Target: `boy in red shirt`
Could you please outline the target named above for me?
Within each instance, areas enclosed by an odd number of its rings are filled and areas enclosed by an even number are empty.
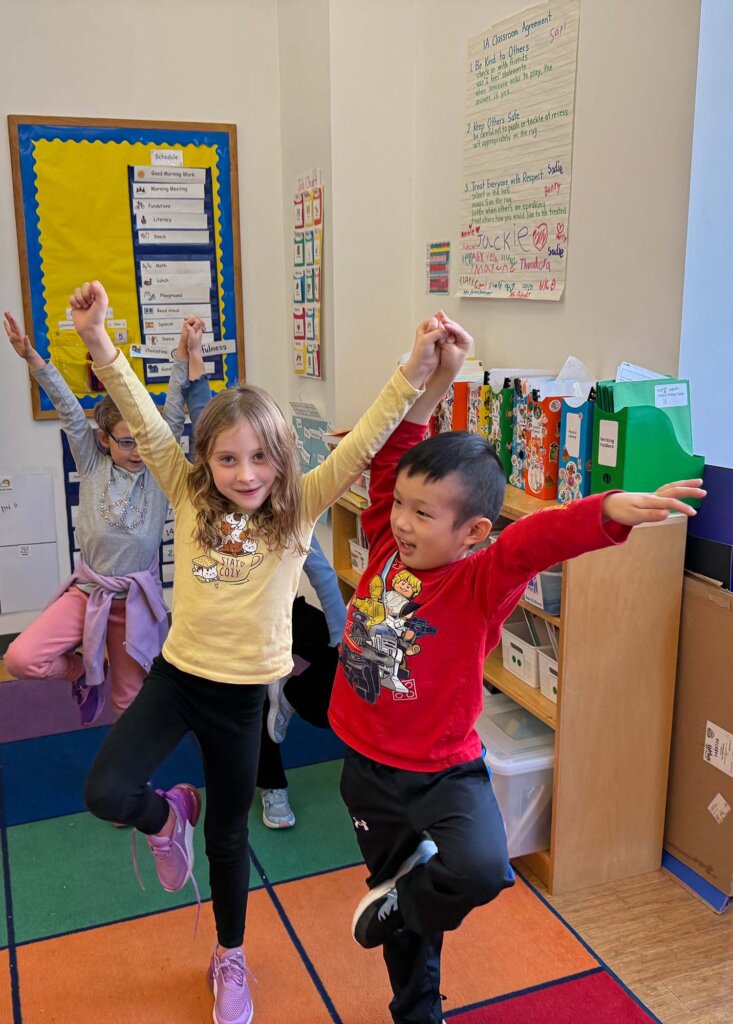
[[[477,435],[454,431],[423,441],[429,416],[461,366],[472,340],[458,325],[438,313],[448,336],[434,378],[372,463],[369,508],[361,515],[371,558],[349,607],[329,714],[332,727],[348,746],[340,787],[369,873],[369,891],[353,915],[355,941],[368,948],[382,945],[394,995],[390,1008],[395,1024],[437,1024],[441,1023],[440,960],[443,932],[457,928],[469,911],[490,901],[515,881],[507,854],[506,835],[474,724],[483,706],[483,661],[500,640],[502,624],[517,605],[529,580],[540,571],[585,552],[623,542],[633,526],[666,518],[671,510],[692,516],[695,511],[679,499],[704,496],[699,480],[669,484],[654,494],[613,493],[596,495],[528,516],[506,528],[492,546],[473,551],[488,535],[505,496],[504,469],[489,442]]]

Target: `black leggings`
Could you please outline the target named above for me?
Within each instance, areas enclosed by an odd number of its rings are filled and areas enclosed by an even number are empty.
[[[243,943],[249,876],[248,813],[254,794],[266,686],[216,683],[181,671],[160,656],[156,659],[139,695],[112,729],[98,753],[86,783],[85,800],[90,812],[102,819],[129,824],[149,836],[162,830],[168,815],[168,803],[148,785],[151,776],[189,730],[194,733],[201,747],[207,794],[204,826],[212,897],[219,945],[233,949]]]

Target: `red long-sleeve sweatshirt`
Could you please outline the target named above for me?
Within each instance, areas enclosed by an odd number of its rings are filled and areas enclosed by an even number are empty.
[[[521,599],[528,581],[541,570],[589,551],[624,541],[630,529],[602,518],[603,495],[595,495],[566,505],[537,512],[505,528],[495,544],[442,567],[411,573],[420,581],[419,592],[409,601],[391,586],[396,574],[410,570],[400,562],[389,523],[397,464],[405,451],[423,439],[425,427],[403,421],[371,464],[371,507],[363,513],[362,522],[369,544],[369,563],[350,603],[329,713],[332,729],[351,747],[366,757],[393,767],[420,772],[438,771],[480,756],[482,745],[474,726],[483,706],[483,661],[500,640],[502,625]]]

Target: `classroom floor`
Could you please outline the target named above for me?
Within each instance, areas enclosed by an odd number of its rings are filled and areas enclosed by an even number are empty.
[[[192,888],[171,896],[159,888],[144,841],[139,844],[144,892],[135,881],[130,851],[131,833],[98,821],[82,809],[82,782],[109,722],[81,731],[66,687],[55,682],[27,681],[0,683],[0,833],[4,884],[0,889],[0,1021],[16,1024],[92,1024],[151,1024],[210,1021],[211,1001],[204,976],[214,936],[200,828],[197,837],[197,877],[204,902],[198,936],[193,937],[196,913]],[[277,833],[262,826],[258,802],[251,816],[252,875],[246,949],[254,983],[255,1020],[272,1024],[388,1024],[389,993],[380,952],[363,950],[352,941],[349,929],[352,911],[364,891],[364,874],[350,822],[337,794],[341,747],[334,737],[294,720],[284,750],[297,826]],[[569,927],[532,885],[521,879],[493,905],[473,913],[458,932],[447,936],[443,962],[446,1024],[637,1024],[657,1019],[646,1011],[576,932]],[[186,740],[154,781],[166,787],[181,779],[201,783],[195,743]],[[731,1024],[733,1016],[724,997],[723,1016],[669,1017],[669,1024]],[[653,988],[634,962],[638,982],[654,998],[666,993]],[[583,899],[568,903],[570,920],[584,917]],[[629,919],[635,931],[644,926],[632,913]],[[692,898],[674,887],[684,902]],[[680,999],[673,1010],[688,1009]]]

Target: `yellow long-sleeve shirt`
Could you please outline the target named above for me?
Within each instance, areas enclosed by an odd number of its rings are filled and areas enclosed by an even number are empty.
[[[291,614],[305,557],[285,549],[269,550],[263,541],[247,533],[247,516],[235,509],[227,519],[228,538],[223,550],[203,550],[194,539],[195,513],[187,488],[191,467],[157,408],[121,352],[115,361],[107,367],[93,367],[120,410],[138,444],[140,454],[169,499],[175,515],[174,574],[171,630],[162,651],[166,659],[181,670],[209,680],[240,684],[268,683],[291,672]],[[302,480],[301,527],[303,539],[309,541],[317,517],[345,491],[387,439],[420,394],[397,369],[373,405],[322,464],[305,475]]]

